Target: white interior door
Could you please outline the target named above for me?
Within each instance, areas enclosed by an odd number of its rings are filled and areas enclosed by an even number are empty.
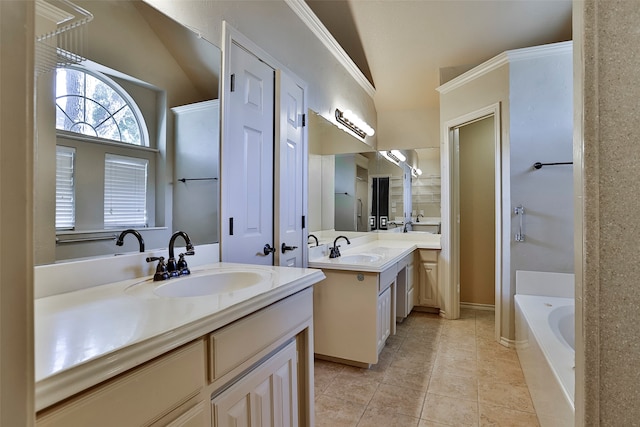
[[[278,104],[276,108],[279,115],[279,123],[276,131],[277,137],[277,163],[276,170],[280,172],[276,178],[277,203],[278,233],[277,245],[278,253],[276,263],[282,266],[303,267],[304,261],[304,249],[306,239],[303,221],[304,209],[303,197],[304,179],[306,171],[305,164],[306,154],[305,135],[303,123],[304,105],[304,90],[290,77],[279,70],[277,74],[278,95]]]
[[[273,253],[264,248],[273,248],[273,170],[274,136],[274,70],[255,56],[235,43],[231,43],[229,50],[228,79],[224,94],[227,105],[225,115],[225,131],[222,148],[222,175],[224,192],[222,205],[224,212],[222,219],[222,261],[273,265]]]

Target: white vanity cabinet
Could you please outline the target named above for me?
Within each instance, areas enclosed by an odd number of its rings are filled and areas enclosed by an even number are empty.
[[[203,338],[193,342],[133,369],[124,374],[80,394],[58,405],[38,413],[36,427],[96,427],[160,425],[185,426],[205,425],[207,412],[201,411],[203,399],[201,393],[205,385],[205,348]]]
[[[415,299],[416,306],[436,308],[441,307],[439,299],[439,291],[438,260],[439,251],[433,250],[420,249],[418,256],[418,270],[417,274],[418,284],[418,292]]]
[[[312,349],[313,293],[312,288],[307,288],[246,315],[236,315],[236,319],[193,341],[54,405],[37,413],[36,427],[91,427],[166,426],[176,427],[247,426],[313,426],[313,353]]]
[[[414,306],[414,255],[411,253],[400,260],[397,264],[397,268],[398,272],[397,277],[397,290],[396,313],[396,320],[401,323],[410,313]]]
[[[378,355],[384,346],[389,335],[395,334],[396,263],[379,273],[345,270],[324,269],[326,279],[314,286],[314,351],[318,357],[359,366],[367,367],[378,362]]]

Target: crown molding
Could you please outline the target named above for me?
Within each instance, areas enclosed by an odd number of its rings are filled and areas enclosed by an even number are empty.
[[[362,72],[344,50],[310,8],[303,0],[284,0],[285,2],[301,20],[335,57],[363,89],[373,98],[375,94],[375,89]]]
[[[526,48],[510,50],[503,52],[435,89],[440,93],[445,94],[462,86],[479,77],[510,63],[563,54],[572,53],[573,41],[568,41]]]

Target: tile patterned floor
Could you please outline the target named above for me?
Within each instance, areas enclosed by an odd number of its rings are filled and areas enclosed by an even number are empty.
[[[315,361],[315,426],[346,427],[350,426],[365,427],[510,426],[525,427],[539,425],[515,350],[503,347],[494,341],[494,312],[462,309],[461,319],[453,321],[443,319],[431,314],[413,312],[404,322],[398,325],[396,335],[389,338],[377,364],[367,370],[319,360]]]

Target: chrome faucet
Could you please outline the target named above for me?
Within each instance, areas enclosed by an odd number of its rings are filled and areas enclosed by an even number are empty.
[[[183,231],[178,231],[171,236],[169,244],[169,258],[167,261],[167,271],[170,276],[173,277],[190,274],[187,264],[183,256],[195,254],[194,247],[187,233]],[[179,254],[179,259],[177,263],[174,254],[174,248],[176,237],[182,237],[186,244],[186,252],[183,254]]]
[[[315,245],[316,247],[319,246],[319,242],[318,238],[314,235],[313,234],[309,234],[307,239],[312,238],[315,240],[316,245]]]
[[[329,258],[336,258],[341,256],[339,249],[339,246],[337,245],[337,241],[342,238],[346,240],[348,245],[350,243],[349,239],[345,236],[342,236],[342,235],[337,237],[334,241],[334,245],[330,249],[330,253]]]
[[[141,235],[137,230],[132,229],[129,229],[122,231],[117,239],[116,244],[118,246],[123,246],[123,241],[124,237],[128,234],[132,234],[137,238],[139,245],[139,252],[144,252],[145,250],[145,246],[144,241]]]

